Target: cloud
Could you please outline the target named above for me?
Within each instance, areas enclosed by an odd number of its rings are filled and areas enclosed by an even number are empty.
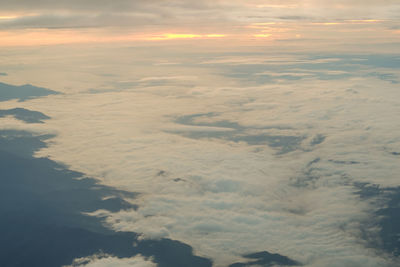
[[[126,259],[117,258],[110,255],[105,255],[101,254],[99,255],[95,255],[88,257],[75,259],[72,265],[63,267],[72,267],[72,266],[76,267],[80,266],[91,267],[111,267],[115,266],[128,267],[157,267],[156,263],[152,262],[151,259],[147,259],[139,255],[132,258]]]
[[[81,13],[73,14],[61,14],[57,15],[53,14],[47,14],[43,14],[22,16],[0,22],[0,29],[29,29],[36,28],[59,29],[90,28],[113,27],[111,26],[124,27],[128,27],[134,25],[140,26],[155,24],[157,18],[155,15],[137,14],[79,14]]]
[[[197,255],[205,255],[212,258],[217,266],[225,266],[234,262],[245,262],[241,255],[262,251],[284,255],[307,266],[390,266],[390,259],[386,254],[371,248],[363,237],[364,231],[377,232],[376,227],[361,228],[364,222],[377,219],[374,212],[378,207],[371,201],[363,201],[357,194],[356,182],[374,183],[386,187],[398,185],[398,157],[390,153],[400,151],[397,122],[399,91],[392,83],[363,73],[387,62],[384,68],[396,73],[395,62],[374,60],[365,65],[365,58],[324,54],[323,58],[306,55],[281,54],[280,59],[274,61],[273,52],[256,54],[240,52],[218,56],[210,52],[178,53],[172,49],[161,52],[159,47],[147,48],[146,61],[141,57],[140,48],[135,47],[114,49],[95,50],[90,57],[66,59],[65,65],[58,67],[68,74],[75,73],[74,65],[91,74],[77,77],[75,90],[65,89],[63,98],[37,99],[23,103],[25,108],[42,111],[53,118],[45,124],[61,133],[51,146],[38,154],[48,155],[81,171],[101,179],[102,183],[142,193],[135,201],[139,209],[130,211],[92,213],[104,218],[108,226],[115,230],[140,232],[143,240],[169,238],[179,240],[191,245]],[[236,142],[227,138],[191,138],[166,131],[170,129],[183,130],[191,132],[199,130],[213,133],[222,128],[228,128],[248,136],[264,133],[286,136],[304,136],[299,149],[278,155],[273,147],[263,143]],[[331,80],[321,79],[315,75],[309,79],[297,80],[282,79],[279,83],[252,82],[248,73],[259,73],[272,61],[269,71],[274,75],[302,68],[312,72],[353,71],[350,77]],[[135,86],[94,94],[88,93],[81,88],[105,85],[104,77],[86,81],[96,73],[114,73],[116,77],[107,77],[112,81],[139,81],[148,77],[171,77],[169,85]],[[172,77],[196,76],[193,87],[180,86]],[[178,65],[154,67],[154,63],[162,60],[183,62]],[[101,64],[97,58],[101,54]],[[237,75],[241,70],[245,75]]]
[[[395,29],[398,25],[399,4],[391,1],[385,2],[372,1],[362,6],[358,2],[296,1],[282,3],[274,1],[225,1],[227,0],[197,2],[193,1],[133,1],[120,0],[112,3],[89,1],[83,3],[76,1],[39,1],[36,6],[26,1],[9,1],[0,8],[0,35],[2,39],[1,46],[29,46],[86,43],[129,43],[133,44],[144,43],[186,42],[198,45],[207,42],[212,43],[220,47],[228,47],[236,44],[257,46],[274,45],[278,47],[295,45],[312,50],[324,43],[324,47],[340,47],[352,44],[357,50],[362,42],[364,47],[388,44],[394,51],[398,33]],[[371,33],[377,38],[371,39]]]
[[[134,233],[116,233],[105,228],[100,219],[87,216],[87,212],[103,209],[115,212],[122,209],[134,209],[138,207],[122,198],[133,199],[138,194],[100,185],[97,180],[85,176],[47,158],[35,158],[35,151],[47,146],[46,142],[54,136],[15,130],[1,130],[0,132],[0,167],[2,171],[2,177],[0,193],[5,204],[0,206],[0,212],[7,215],[6,219],[2,220],[1,234],[4,238],[0,240],[1,252],[1,265],[20,265],[60,266],[71,263],[73,258],[100,253],[93,256],[81,258],[74,261],[73,266],[88,264],[98,266],[113,264],[124,265],[154,266],[152,261],[169,266],[192,266],[211,267],[211,262],[207,259],[194,256],[191,247],[180,242],[167,239],[154,241],[138,240],[138,235]],[[139,257],[129,258],[139,254],[146,255],[146,261]],[[20,246],[33,248],[24,251],[22,256]],[[52,250],[52,256],[47,255]]]
[[[278,1],[249,1],[245,3],[241,1],[228,1],[224,0],[214,1],[185,1],[177,0],[165,2],[160,0],[148,1],[136,1],[120,0],[111,2],[107,1],[47,1],[24,1],[8,1],[2,3],[1,10],[3,14],[15,14],[11,16],[4,16],[5,19],[0,20],[0,26],[4,28],[15,27],[26,28],[83,27],[132,26],[146,25],[162,28],[162,25],[177,26],[185,22],[191,22],[191,28],[199,29],[213,25],[223,27],[229,24],[241,24],[249,20],[290,20],[297,21],[301,20],[330,19],[394,19],[399,18],[395,11],[399,9],[398,1],[380,1],[374,0],[365,2],[355,1],[315,1],[311,0],[295,1],[290,1],[284,4]]]

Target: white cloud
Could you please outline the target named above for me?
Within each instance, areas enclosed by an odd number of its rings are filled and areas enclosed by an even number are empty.
[[[26,107],[43,112],[53,118],[46,123],[47,127],[59,131],[59,135],[51,146],[39,153],[68,164],[74,169],[99,178],[106,184],[141,193],[134,201],[140,208],[136,211],[122,211],[117,213],[97,212],[108,215],[106,222],[115,230],[140,232],[145,239],[166,237],[179,240],[193,246],[196,254],[211,257],[219,267],[241,259],[240,254],[265,250],[288,256],[309,266],[384,266],[388,263],[383,253],[376,255],[375,251],[367,248],[361,237],[360,226],[377,207],[372,203],[360,201],[351,182],[365,182],[388,186],[398,185],[399,160],[387,151],[400,149],[399,126],[396,122],[399,111],[399,92],[395,84],[372,77],[357,76],[341,80],[319,80],[315,78],[296,82],[284,80],[277,84],[249,85],[247,81],[214,75],[220,69],[200,64],[190,68],[179,66],[158,69],[157,77],[199,77],[196,88],[157,86],[97,94],[70,93],[65,89],[66,95],[45,99],[37,99],[24,103]],[[256,145],[222,139],[189,138],[171,133],[171,129],[213,133],[222,127],[206,126],[183,126],[175,123],[174,119],[179,116],[212,112],[216,115],[196,122],[210,123],[225,120],[238,123],[246,128],[241,134],[251,135],[260,131],[264,134],[306,137],[297,151],[277,156],[275,148],[264,144]],[[124,53],[119,64],[131,69],[135,66],[142,71],[137,77],[156,77],[144,64],[134,65]],[[323,142],[315,147],[309,143],[318,133],[327,137]],[[114,79],[125,80],[131,78],[132,72],[124,70]],[[99,70],[109,71],[114,66],[112,62],[105,66],[97,66]],[[183,57],[175,59],[181,62],[187,59]],[[309,165],[316,157],[321,159]],[[234,62],[247,62],[246,58]],[[354,161],[358,164],[345,164]]]
[[[100,254],[98,255],[94,255],[87,257],[75,259],[72,265],[63,267],[111,267],[115,266],[124,267],[153,267],[157,266],[151,259],[147,259],[139,255],[131,258],[123,258],[123,259],[104,254]]]

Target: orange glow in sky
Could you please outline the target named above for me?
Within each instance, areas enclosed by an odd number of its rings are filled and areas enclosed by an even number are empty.
[[[298,5],[294,4],[289,5],[269,4],[263,4],[259,5],[256,5],[257,8],[288,8],[290,9],[298,7]]]
[[[347,20],[348,22],[355,23],[372,23],[383,22],[383,20],[377,20],[370,19],[366,20]]]
[[[312,24],[319,25],[336,25],[353,24],[361,24],[372,23],[376,23],[383,22],[383,20],[344,20],[346,21],[328,22],[315,22]]]
[[[267,38],[271,36],[271,34],[254,34],[253,36],[257,38]]]
[[[400,4],[394,4],[397,0],[371,0],[367,1],[353,0],[322,1],[312,0],[264,0],[230,1],[226,0],[206,1],[200,4],[201,8],[185,1],[177,1],[171,4],[166,1],[133,1],[119,0],[123,5],[117,4],[103,7],[92,3],[80,4],[76,1],[65,1],[65,5],[56,3],[58,1],[38,1],[34,4],[25,6],[15,0],[8,0],[9,4],[0,5],[0,46],[21,46],[50,45],[80,43],[153,42],[158,44],[189,41],[208,40],[218,45],[225,43],[231,44],[241,42],[250,43],[259,41],[263,44],[263,39],[278,40],[296,39],[300,35],[306,38],[327,41],[326,37],[335,35],[354,40],[355,36],[348,33],[357,31],[357,38],[364,38],[371,42],[370,33],[374,31],[381,36],[381,41],[389,42],[384,34],[391,36],[399,29],[399,22],[396,11]]]
[[[0,20],[11,20],[25,17],[38,15],[37,13],[33,13],[29,12],[30,13],[23,12],[25,13],[0,13]]]
[[[181,39],[185,39],[204,38],[219,38],[227,36],[223,34],[190,34],[184,33],[186,34],[172,33],[164,33],[162,34],[146,38],[144,39],[149,40],[164,40]]]
[[[41,30],[31,30],[9,31],[0,31],[0,46],[21,46],[44,45],[71,44],[71,43],[112,42],[137,41],[159,41],[168,40],[191,39],[207,39],[222,38],[226,36],[225,34],[216,34],[172,33],[164,33],[156,35],[140,34],[129,34],[111,35],[106,32],[90,31],[62,30],[47,30],[43,29]]]
[[[245,27],[249,28],[262,29],[272,25],[276,25],[278,23],[274,22],[267,22],[263,23],[253,23]]]
[[[13,15],[0,15],[0,20],[14,19],[18,17],[19,16]]]

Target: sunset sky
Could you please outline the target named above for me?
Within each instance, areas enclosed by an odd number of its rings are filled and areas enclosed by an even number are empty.
[[[221,39],[219,45],[244,43],[248,45],[259,45],[284,41],[294,41],[309,45],[317,41],[332,42],[337,44],[362,42],[384,44],[396,42],[399,37],[398,21],[400,5],[397,0],[331,1],[320,0],[286,1],[227,1],[221,0],[207,1],[139,1],[121,0],[112,2],[108,1],[3,1],[0,12],[0,26],[1,46],[21,46],[86,43],[130,42],[130,43],[167,41],[191,39]]]
[[[354,267],[400,266],[400,175],[400,2],[396,0],[247,0],[198,0],[135,0],[0,0],[0,213],[0,235],[7,237],[0,240],[0,266],[50,266],[221,267],[268,266]]]

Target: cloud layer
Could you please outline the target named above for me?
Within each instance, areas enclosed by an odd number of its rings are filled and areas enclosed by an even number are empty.
[[[193,246],[197,255],[211,257],[217,266],[246,261],[241,255],[262,251],[284,255],[309,266],[390,266],[391,260],[386,254],[369,247],[363,236],[365,232],[378,239],[379,228],[374,224],[365,227],[379,207],[372,201],[360,200],[355,183],[373,183],[385,188],[398,185],[398,156],[392,153],[400,151],[397,119],[399,112],[397,82],[399,76],[397,56],[285,54],[247,54],[239,52],[228,54],[199,53],[185,54],[159,52],[155,47],[152,55],[139,56],[137,48],[121,48],[117,54],[101,50],[94,55],[103,55],[101,59],[70,58],[73,63],[89,72],[74,80],[74,89],[60,89],[65,95],[25,102],[24,107],[44,112],[52,117],[45,125],[60,134],[49,148],[39,152],[92,176],[101,178],[103,183],[142,194],[134,202],[140,209],[115,213],[97,210],[92,216],[105,216],[105,221],[112,230],[141,232],[143,239],[173,238]],[[281,143],[294,136],[302,137],[295,146],[283,153]],[[89,87],[83,77],[94,77]],[[111,55],[118,62],[104,56]]]
[[[315,1],[311,0],[295,1],[237,1],[183,1],[179,0],[169,1],[137,1],[120,0],[112,1],[3,1],[0,10],[0,35],[4,40],[1,45],[5,46],[92,42],[122,42],[168,40],[178,38],[163,38],[163,36],[180,34],[180,39],[184,36],[197,36],[202,39],[211,39],[218,35],[246,42],[249,38],[265,40],[319,39],[323,36],[340,34],[344,38],[356,38],[365,27],[373,28],[377,34],[375,42],[383,37],[388,42],[397,34],[400,6],[398,1]],[[35,42],[28,39],[43,39]]]

